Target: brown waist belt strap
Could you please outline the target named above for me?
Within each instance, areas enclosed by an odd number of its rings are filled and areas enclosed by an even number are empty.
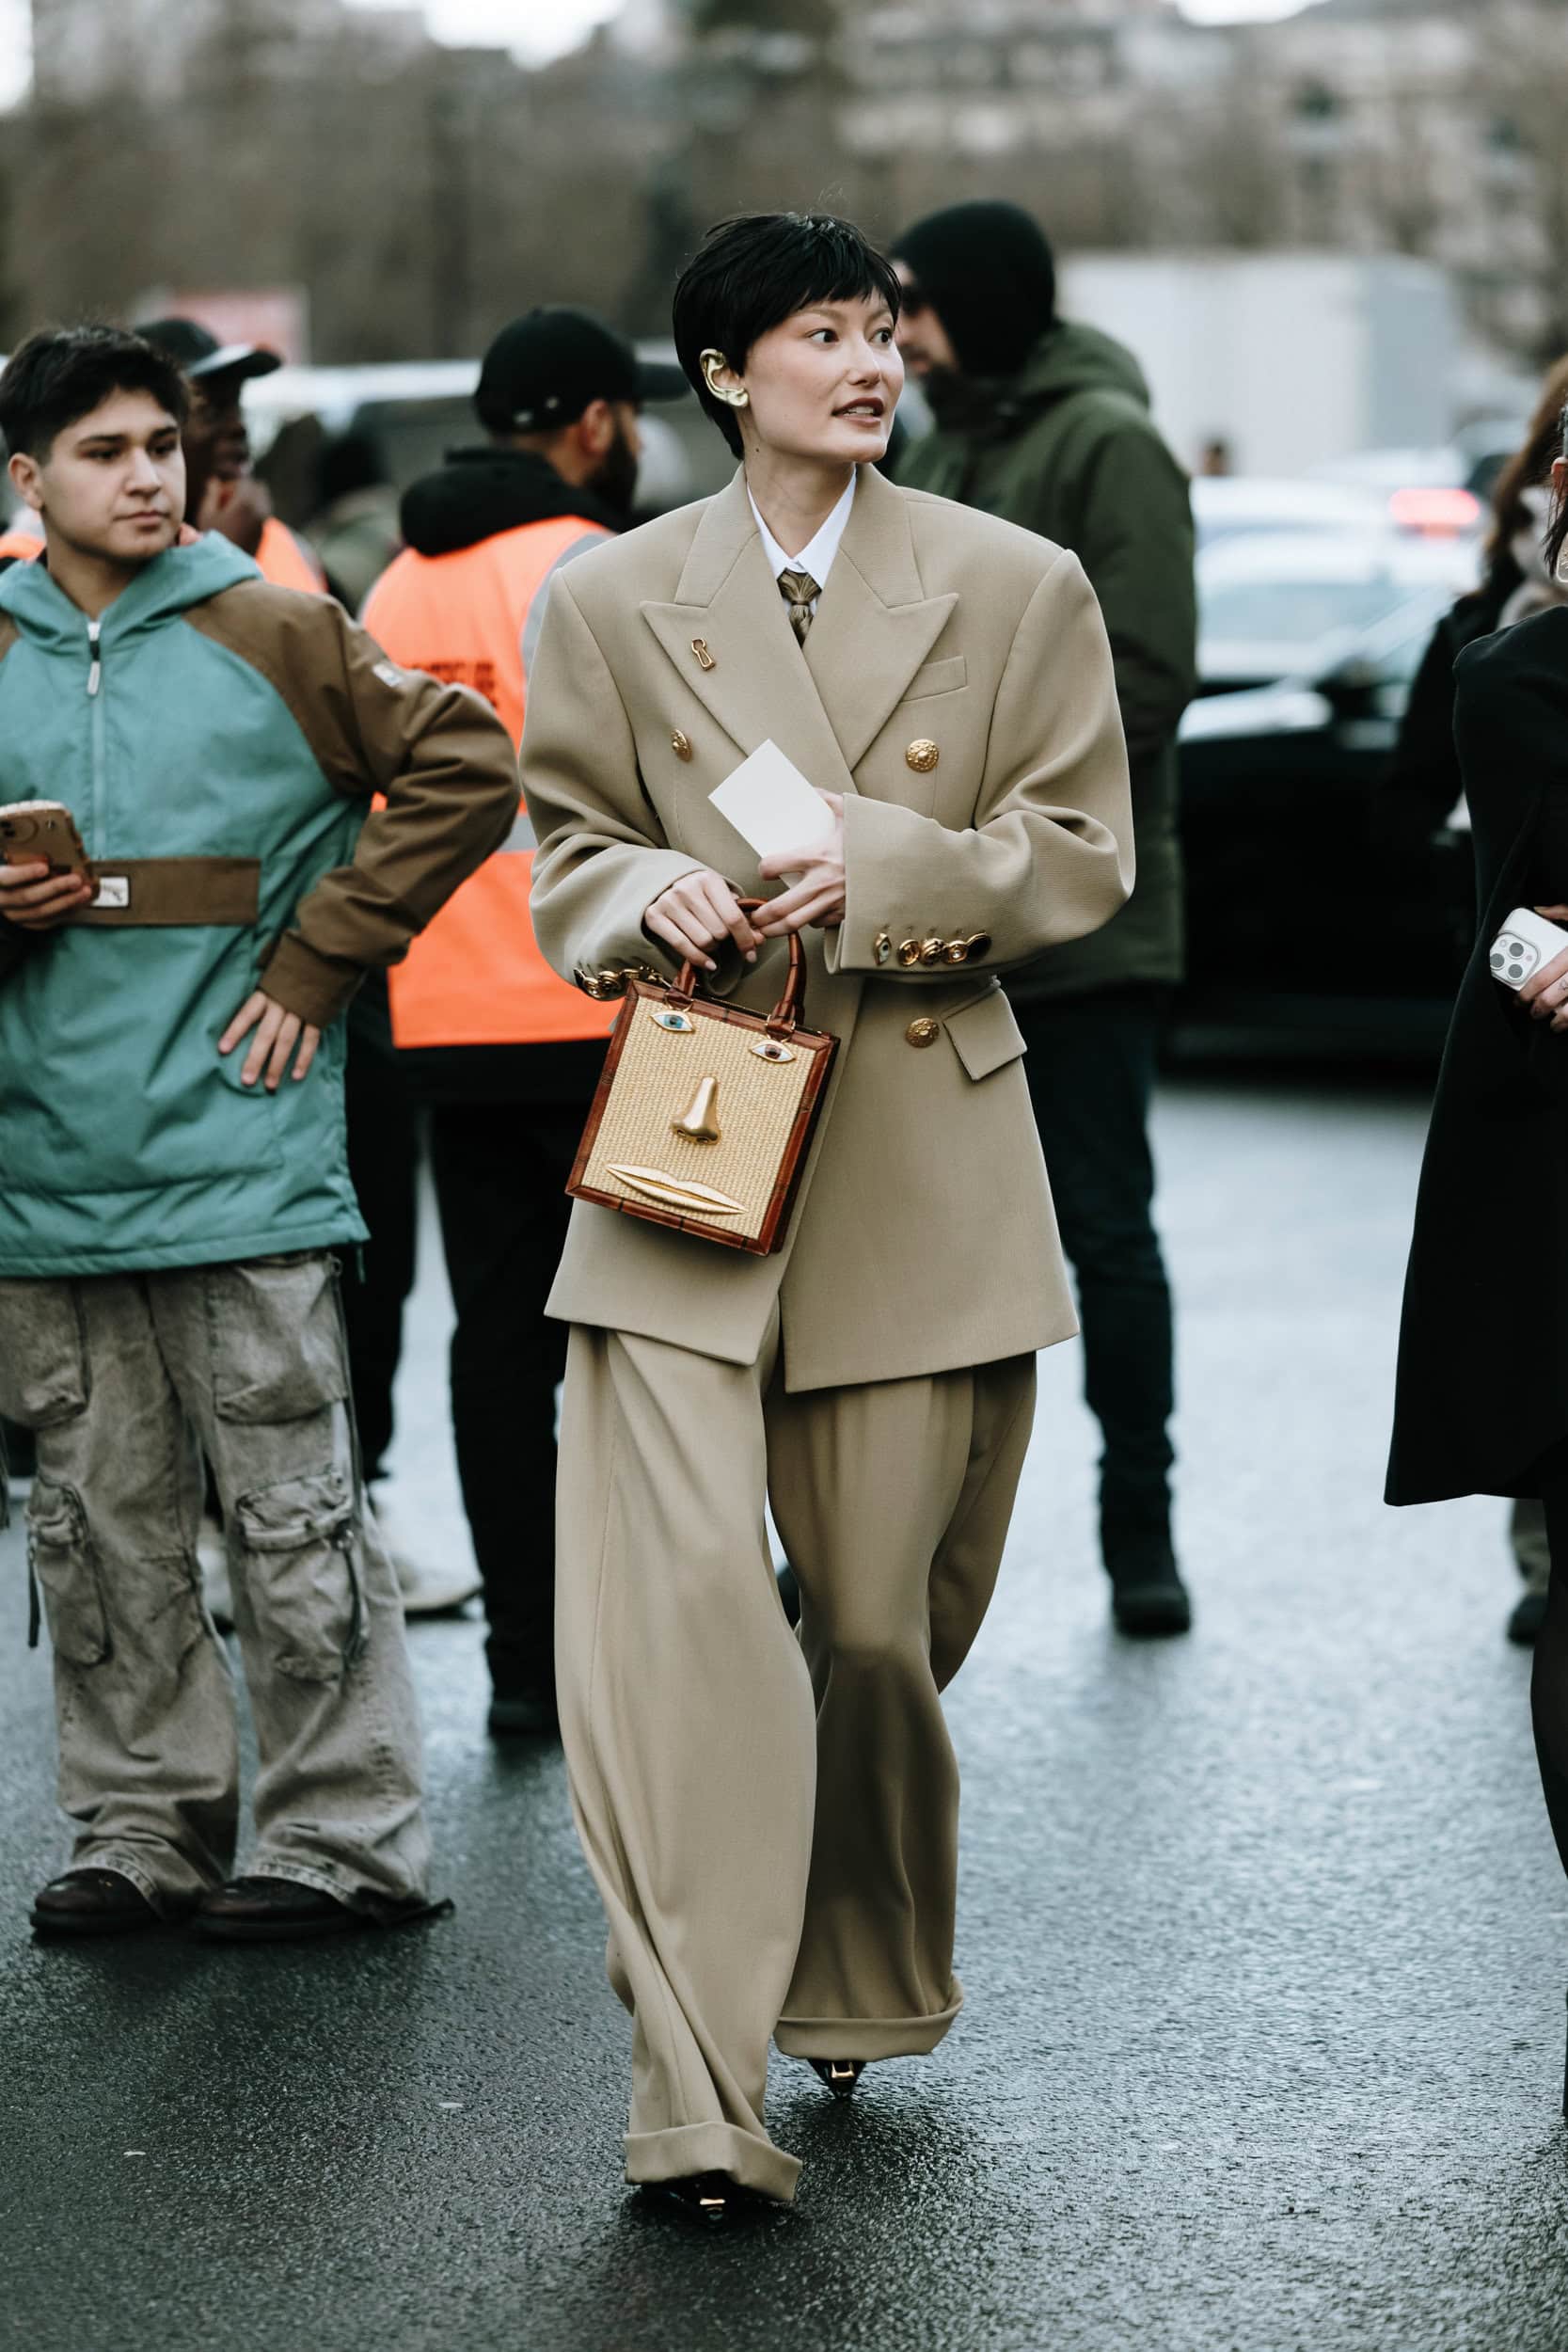
[[[90,869],[97,883],[97,895],[87,909],[71,918],[75,925],[107,927],[247,927],[257,922],[261,862],[257,858],[198,856],[93,861]]]

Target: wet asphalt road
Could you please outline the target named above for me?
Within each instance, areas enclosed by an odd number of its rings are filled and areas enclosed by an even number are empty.
[[[769,2113],[777,2137],[807,2158],[798,2210],[716,2244],[653,2219],[618,2184],[628,2030],[602,1979],[599,1913],[573,1840],[558,1752],[495,1753],[483,1740],[478,1628],[455,1622],[416,1628],[435,1821],[455,1919],[352,1945],[248,1952],[192,1946],[175,1934],[94,1949],[34,1948],[24,1924],[28,1893],[57,1866],[45,1663],[26,1655],[18,1537],[0,1537],[0,2341],[40,2352],[730,2352],[777,2346],[803,2352],[1558,2352],[1568,2339],[1568,2137],[1560,2119],[1568,1906],[1533,1783],[1523,1658],[1500,1635],[1516,1589],[1496,1502],[1392,1515],[1379,1503],[1398,1289],[1424,1113],[1418,1086],[1343,1080],[1261,1085],[1242,1073],[1177,1081],[1160,1110],[1164,1213],[1181,1309],[1182,1543],[1200,1613],[1190,1641],[1142,1648],[1111,1634],[1090,1541],[1091,1431],[1077,1402],[1075,1349],[1046,1358],[1037,1438],[997,1607],[950,1704],[967,1784],[959,1958],[969,2006],[938,2055],[878,2068],[852,2108],[835,2106],[800,2066],[776,2064]],[[434,1273],[419,1297],[398,1462],[404,1519],[451,1541],[451,1479],[439,1416],[443,1295]]]

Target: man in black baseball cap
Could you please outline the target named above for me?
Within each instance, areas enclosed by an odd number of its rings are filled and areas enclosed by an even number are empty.
[[[383,1301],[385,1328],[393,1333],[412,1263],[393,1236],[413,1227],[413,1164],[396,1157],[399,1098],[422,1102],[456,1320],[451,1350],[451,1403],[460,1480],[488,1616],[489,1731],[498,1738],[548,1734],[555,1724],[552,1636],[555,1389],[563,1370],[565,1327],[546,1320],[544,1306],[565,1236],[567,1177],[600,1073],[614,1007],[594,1002],[552,975],[534,947],[529,913],[530,838],[521,827],[390,977],[388,1049],[376,1063],[365,1030],[349,1032],[349,1156],[373,1168],[378,1200],[401,1164],[402,1205],[380,1222],[372,1198],[361,1194],[372,1232],[366,1289],[348,1294],[351,1332]],[[458,451],[404,494],[400,521],[406,545],[369,594],[363,620],[394,662],[467,686],[490,699],[515,736],[521,735],[533,647],[555,574],[630,524],[637,483],[641,405],[689,392],[679,367],[644,364],[626,340],[581,309],[539,309],[501,328],[485,354],[474,402],[486,444]],[[365,1379],[354,1373],[362,1425],[389,1434],[395,1343]]]
[[[536,308],[500,330],[485,354],[474,400],[479,421],[495,441],[504,444],[522,437],[535,447],[553,442],[552,464],[570,480],[588,484],[623,515],[629,512],[635,492],[638,453],[635,414],[646,403],[677,399],[689,389],[677,365],[643,362],[628,342],[590,312],[567,305]],[[566,452],[559,439],[576,427],[581,451]],[[578,458],[595,461],[584,474]]]
[[[240,401],[244,382],[275,372],[282,363],[279,354],[245,342],[224,343],[194,319],[173,316],[136,325],[135,331],[174,360],[192,385],[194,397],[182,437],[187,477],[187,520],[198,527],[223,520],[212,511],[216,503],[230,503],[235,493],[220,489],[209,499],[211,485],[238,485],[250,474],[251,450]],[[264,510],[253,534],[259,540]]]

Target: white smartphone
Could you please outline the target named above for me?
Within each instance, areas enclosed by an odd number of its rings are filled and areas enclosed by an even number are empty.
[[[1526,908],[1515,908],[1511,912],[1488,951],[1493,977],[1511,990],[1519,990],[1540,967],[1568,948],[1568,930]]]

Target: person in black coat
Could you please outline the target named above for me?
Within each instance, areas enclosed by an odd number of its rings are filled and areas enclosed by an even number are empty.
[[[1446,904],[1464,885],[1453,861],[1467,854],[1463,835],[1447,829],[1463,789],[1454,729],[1455,661],[1465,647],[1555,602],[1568,600],[1568,588],[1548,570],[1542,545],[1549,501],[1546,485],[1562,437],[1562,418],[1568,398],[1568,357],[1550,371],[1524,441],[1499,471],[1492,490],[1492,521],[1485,547],[1480,586],[1460,597],[1437,622],[1412,686],[1399,737],[1379,793],[1374,823],[1377,847],[1390,869],[1390,882],[1402,890],[1428,888]],[[1544,1617],[1548,1579],[1548,1552],[1543,1506],[1536,1498],[1521,1498],[1513,1504],[1510,1540],[1527,1588],[1507,1620],[1509,1638],[1524,1645],[1534,1644]]]
[[[1534,1661],[1531,1709],[1544,1791],[1563,1867],[1568,1869],[1568,1221],[1548,1205],[1568,1191],[1568,941],[1516,996],[1492,977],[1489,946],[1512,909],[1523,905],[1563,920],[1568,884],[1568,606],[1555,605],[1464,650],[1456,666],[1456,738],[1475,837],[1480,930],[1451,1020],[1425,1153],[1405,1291],[1386,1501],[1399,1506],[1478,1493],[1543,1499],[1553,1566]],[[1547,548],[1554,574],[1568,534],[1568,461],[1555,468],[1560,510]]]

